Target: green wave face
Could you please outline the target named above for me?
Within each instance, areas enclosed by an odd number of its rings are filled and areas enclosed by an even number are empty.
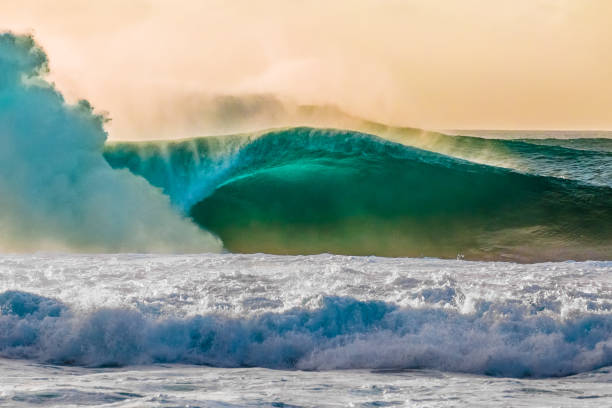
[[[555,259],[607,259],[612,252],[612,188],[582,182],[528,174],[470,162],[388,141],[362,133],[298,128],[251,137],[200,139],[183,143],[116,145],[107,148],[106,159],[115,167],[126,167],[160,187],[201,226],[219,235],[227,249],[233,252],[259,252],[289,254],[309,254],[325,252],[358,255],[456,257],[527,261]],[[532,145],[537,149],[556,149],[563,147]],[[508,148],[501,144],[498,154]]]

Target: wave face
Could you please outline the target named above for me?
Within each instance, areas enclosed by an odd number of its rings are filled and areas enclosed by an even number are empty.
[[[144,177],[169,195],[174,204],[189,214],[200,225],[218,234],[229,251],[302,254],[327,252],[358,255],[455,257],[459,255],[474,259],[504,259],[526,261],[562,259],[607,259],[612,251],[612,192],[608,176],[612,168],[612,154],[601,149],[583,149],[541,142],[496,140],[403,132],[390,137],[388,129],[383,133],[395,142],[359,132],[294,128],[255,135],[195,139],[181,142],[117,144],[106,146],[105,157],[114,168],[125,168]],[[428,151],[410,145],[425,147],[426,139]]]
[[[421,368],[499,376],[526,377],[564,376],[612,365],[611,262],[575,262],[528,265],[502,263],[334,256],[223,255],[185,256],[118,255],[0,257],[0,271],[4,277],[0,287],[0,356],[53,363],[90,366],[116,366],[161,363],[201,364],[222,367],[260,367],[309,370],[346,369],[408,369]],[[22,292],[8,289],[15,282],[21,282]],[[23,271],[28,271],[29,280],[23,283]]]

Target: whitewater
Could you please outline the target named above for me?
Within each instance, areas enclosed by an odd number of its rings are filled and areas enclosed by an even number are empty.
[[[333,255],[293,256],[221,254],[185,255],[38,255],[4,255],[0,257],[0,368],[3,379],[0,389],[0,405],[9,406],[89,404],[119,406],[414,406],[495,405],[602,406],[612,403],[612,262],[569,262],[534,264],[427,259],[353,257]]]
[[[519,264],[427,259],[402,259],[325,255],[292,257],[268,255],[40,255],[5,255],[0,258],[0,311],[0,350],[3,378],[0,401],[6,406],[36,403],[65,406],[91,399],[92,404],[112,403],[121,406],[402,406],[406,400],[417,406],[443,406],[495,402],[514,406],[538,401],[555,406],[602,405],[612,402],[612,262],[568,262],[525,265]]]

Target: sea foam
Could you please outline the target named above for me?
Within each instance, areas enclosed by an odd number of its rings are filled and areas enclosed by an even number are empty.
[[[524,307],[507,303],[480,302],[473,313],[464,315],[457,312],[435,308],[409,308],[379,301],[361,301],[347,297],[324,297],[319,307],[312,309],[294,308],[281,313],[266,313],[249,317],[230,317],[217,314],[209,314],[180,318],[173,317],[153,318],[133,309],[103,308],[87,313],[76,313],[57,301],[28,293],[11,291],[0,294],[0,354],[4,357],[33,359],[46,362],[92,366],[117,366],[135,364],[168,363],[202,364],[223,367],[255,366],[282,369],[353,369],[366,368],[389,369],[422,368],[501,376],[524,377],[566,376],[612,364],[612,315],[585,314],[561,320],[542,315],[532,315]]]

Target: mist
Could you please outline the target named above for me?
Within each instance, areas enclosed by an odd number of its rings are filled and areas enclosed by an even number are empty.
[[[104,129],[105,117],[94,113],[92,106],[84,99],[75,104],[67,104],[59,91],[44,78],[48,71],[47,56],[31,37],[5,33],[0,35],[0,251],[48,250],[52,251],[153,252],[199,252],[220,251],[220,241],[209,233],[198,228],[172,208],[168,198],[144,180],[126,171],[113,170],[103,158],[102,151],[107,135]]]
[[[85,97],[112,119],[106,126],[111,140],[174,139],[297,123],[319,125],[313,118],[295,120],[294,106],[334,106],[349,115],[391,125],[438,129],[612,129],[612,81],[608,72],[612,62],[612,3],[606,0],[498,0],[469,0],[458,2],[435,0],[379,0],[286,2],[278,0],[248,1],[188,1],[138,0],[127,3],[114,0],[100,2],[28,0],[0,4],[0,27],[33,33],[51,56],[52,79],[71,102]],[[241,115],[225,115],[227,100],[244,101]]]

